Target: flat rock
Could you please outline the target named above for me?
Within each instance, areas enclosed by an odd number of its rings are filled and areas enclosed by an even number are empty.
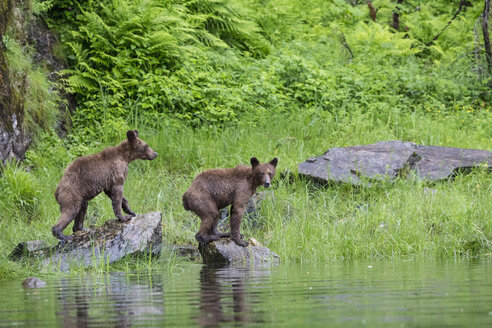
[[[164,247],[178,257],[188,258],[190,260],[196,260],[200,258],[200,254],[196,247],[189,245],[165,245]]]
[[[410,142],[396,141],[382,141],[374,144],[329,149],[323,155],[310,158],[298,165],[298,171],[300,175],[323,181],[340,182],[346,182],[354,184],[361,184],[363,180],[386,180],[406,176],[411,170],[417,176],[423,179],[435,181],[450,178],[460,171],[465,171],[481,165],[487,165],[490,171],[492,167],[492,151],[481,150],[419,145]]]
[[[239,262],[252,264],[259,263],[271,263],[276,264],[280,262],[280,257],[269,249],[259,245],[254,239],[250,240],[250,244],[246,247],[239,246],[229,238],[222,238],[218,240],[211,242],[205,245],[199,244],[199,250],[203,259],[203,263],[208,264],[220,265]]]
[[[48,243],[43,240],[34,240],[32,241],[28,241],[19,243],[10,254],[8,257],[12,260],[18,260],[24,257],[31,257],[38,258],[43,256],[42,250],[49,247]]]
[[[128,222],[121,223],[117,220],[106,221],[101,227],[75,233],[71,242],[59,242],[56,246],[45,248],[34,248],[30,250],[24,245],[33,245],[33,241],[19,244],[11,254],[11,259],[19,259],[24,257],[40,259],[41,267],[56,270],[67,271],[72,267],[103,266],[108,263],[112,263],[130,254],[146,254],[150,252],[154,255],[160,254],[162,242],[162,232],[161,223],[162,215],[159,211],[145,214],[138,215]]]

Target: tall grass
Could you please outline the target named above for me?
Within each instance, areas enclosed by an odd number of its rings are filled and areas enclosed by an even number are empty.
[[[166,244],[196,244],[194,236],[199,226],[199,219],[182,208],[181,197],[195,175],[206,169],[216,167],[231,167],[248,162],[252,155],[265,162],[275,156],[280,160],[272,187],[273,195],[264,200],[258,217],[254,224],[243,221],[242,230],[245,235],[255,237],[280,255],[284,261],[327,261],[343,259],[392,259],[420,257],[465,257],[490,254],[492,250],[492,224],[490,218],[492,211],[492,176],[484,169],[476,169],[471,174],[459,175],[453,180],[432,183],[415,178],[366,187],[356,187],[345,184],[322,186],[296,178],[297,164],[309,157],[320,154],[330,147],[372,143],[381,140],[400,139],[425,144],[490,150],[491,140],[492,113],[485,111],[480,112],[460,111],[458,120],[454,115],[427,112],[401,113],[396,121],[391,112],[369,115],[355,112],[345,118],[335,119],[326,118],[322,112],[301,110],[289,114],[279,113],[219,130],[212,128],[191,128],[164,123],[160,131],[140,129],[140,136],[160,155],[153,161],[136,161],[130,164],[125,193],[133,210],[138,213],[161,211],[163,215],[163,239]],[[3,219],[0,225],[0,232],[5,238],[0,239],[0,247],[6,251],[0,255],[0,277],[27,268],[7,260],[6,255],[20,241],[39,239],[57,242],[51,235],[50,228],[58,219],[60,213],[53,194],[65,165],[47,165],[47,162],[69,164],[63,143],[54,143],[52,137],[46,136],[39,145],[42,150],[44,141],[52,146],[51,152],[29,152],[27,163],[33,168],[29,173],[24,172],[39,191],[36,196],[39,215],[28,222],[9,206],[2,206]],[[86,224],[100,225],[105,221],[114,217],[110,202],[105,195],[99,195],[89,203]],[[172,267],[175,260],[167,261],[165,255],[161,260],[149,262],[149,257],[129,261],[116,267],[128,266],[142,270],[164,266]],[[93,153],[109,145],[87,145],[86,153]],[[3,187],[10,188],[5,182],[8,176],[4,174],[0,179]],[[1,193],[0,203],[6,204],[7,193]],[[124,138],[124,130],[114,139]]]
[[[194,243],[193,234],[198,228],[198,220],[181,209],[180,196],[195,175],[203,169],[214,167],[228,167],[247,162],[250,156],[258,156],[263,162],[277,156],[280,160],[276,182],[273,187],[275,196],[264,201],[259,224],[251,228],[247,222],[243,225],[247,235],[255,235],[288,261],[334,260],[344,258],[392,258],[430,256],[434,257],[471,256],[491,253],[492,226],[489,222],[491,206],[488,200],[492,195],[491,178],[486,169],[478,169],[470,175],[459,176],[452,181],[433,183],[414,178],[364,188],[345,185],[318,186],[308,181],[281,179],[281,171],[296,172],[296,165],[308,157],[321,154],[329,147],[371,143],[382,140],[399,139],[425,144],[469,148],[490,149],[490,112],[459,112],[458,116],[438,113],[402,113],[393,116],[393,112],[372,114],[373,121],[367,119],[368,115],[355,113],[344,119],[328,121],[320,112],[300,111],[292,115],[277,114],[254,123],[246,123],[221,132],[208,129],[194,130],[168,128],[150,137],[149,142],[163,155],[161,168],[149,163],[148,181],[142,180],[138,182],[146,195],[153,189],[146,190],[152,181],[165,182],[171,176],[172,183],[167,183],[166,189],[159,188],[159,194],[163,201],[157,207],[164,212],[165,225],[172,227],[170,235],[164,227],[164,235],[177,242],[183,240]],[[476,124],[474,130],[459,128],[471,124]]]
[[[234,2],[247,9],[249,24],[217,31],[210,20],[216,11],[235,13],[226,1],[214,1],[214,10],[193,7],[194,1],[185,1],[187,8],[166,6],[157,1],[134,2],[123,0],[76,5],[73,11],[55,10],[54,14],[67,16],[60,20],[63,46],[72,48],[71,87],[76,91],[80,106],[73,114],[74,129],[63,141],[53,132],[42,134],[35,148],[29,152],[22,168],[10,167],[0,178],[1,233],[0,278],[31,268],[6,260],[7,253],[20,241],[38,239],[55,240],[49,231],[60,215],[53,193],[65,167],[78,156],[95,153],[124,139],[126,129],[139,129],[141,137],[160,154],[155,161],[136,161],[130,165],[125,194],[135,212],[162,211],[164,243],[193,244],[200,220],[182,208],[181,196],[197,173],[212,167],[233,167],[256,155],[262,162],[279,157],[278,173],[271,188],[275,194],[263,202],[256,224],[245,221],[242,227],[245,236],[254,236],[282,256],[285,261],[324,261],[341,259],[472,256],[491,253],[491,175],[480,169],[450,181],[431,183],[414,178],[368,187],[335,184],[324,187],[296,178],[297,164],[330,148],[398,139],[422,144],[492,150],[492,118],[486,77],[476,75],[472,30],[482,7],[477,3],[465,11],[430,48],[421,45],[442,28],[452,10],[443,0],[422,7],[420,11],[408,7],[401,18],[411,31],[391,31],[386,22],[394,11],[389,3],[379,3],[379,23],[369,22],[366,3],[354,5],[344,1],[307,3],[295,0],[289,1]],[[31,76],[26,119],[29,124],[44,122],[54,123],[53,104],[47,94],[49,85],[21,54],[20,45],[3,38],[13,73]],[[98,225],[114,217],[110,202],[104,194],[90,202],[85,223]],[[174,261],[143,259],[125,260],[110,267],[135,269],[173,266]],[[257,32],[272,42],[262,56],[252,56],[266,41],[257,34],[258,44],[249,43]],[[231,47],[211,46],[210,39],[220,43],[221,36]],[[63,1],[46,3],[48,11],[50,5],[66,7]],[[148,47],[147,40],[161,41],[158,47]],[[145,38],[135,38],[133,31],[139,31]]]

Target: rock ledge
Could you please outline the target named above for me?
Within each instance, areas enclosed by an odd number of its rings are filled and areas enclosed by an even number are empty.
[[[101,227],[75,233],[72,241],[67,243],[62,242],[52,247],[46,247],[42,241],[33,241],[20,243],[8,257],[14,260],[25,258],[31,258],[40,259],[41,267],[55,270],[68,271],[71,267],[101,266],[112,263],[130,254],[146,254],[150,252],[154,255],[160,254],[162,242],[162,232],[161,223],[162,215],[159,211],[145,214],[138,215],[128,222],[122,223],[115,220],[106,221]]]
[[[301,176],[306,176],[316,180],[336,182],[346,182],[354,184],[361,184],[363,180],[383,180],[394,179],[398,177],[405,177],[410,171],[420,178],[433,181],[446,179],[451,177],[459,171],[464,171],[482,165],[492,169],[492,151],[432,146],[424,146],[409,142],[397,141],[383,141],[372,144],[330,149],[320,156],[310,158],[298,165],[298,171]]]
[[[206,245],[200,245],[199,248],[200,253],[205,264],[219,265],[241,262],[250,264],[263,263],[271,263],[275,264],[279,263],[280,259],[278,255],[267,248],[259,245],[260,244],[253,239],[249,240],[250,245],[246,247],[239,246],[229,238],[222,238],[217,241],[211,242]]]

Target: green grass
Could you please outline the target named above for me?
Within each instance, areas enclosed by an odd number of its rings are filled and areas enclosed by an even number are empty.
[[[99,151],[122,140],[127,129],[139,128],[141,136],[160,154],[156,160],[131,163],[124,192],[135,212],[162,211],[164,243],[197,245],[194,236],[200,221],[182,207],[181,196],[198,172],[212,167],[233,167],[256,155],[262,162],[279,157],[278,172],[271,190],[274,194],[263,202],[260,215],[254,223],[245,221],[241,228],[245,235],[255,237],[290,262],[310,262],[346,259],[395,259],[421,257],[481,256],[491,254],[491,175],[483,168],[449,181],[433,183],[413,178],[369,187],[334,184],[323,187],[296,177],[297,164],[330,148],[398,139],[420,144],[492,150],[489,75],[484,73],[485,58],[473,35],[473,28],[484,7],[479,2],[464,10],[431,47],[422,46],[443,28],[456,9],[443,0],[424,5],[410,0],[400,14],[402,28],[398,33],[388,27],[395,6],[389,2],[377,2],[378,22],[369,21],[367,4],[342,1],[241,1],[214,1],[202,8],[194,7],[194,1],[178,1],[179,6],[164,6],[158,1],[135,2],[125,1],[77,4],[72,11],[60,10],[74,1],[33,1],[32,10],[35,15],[45,15],[60,34],[59,51],[65,54],[71,72],[64,92],[74,92],[78,107],[70,115],[74,127],[65,139],[59,139],[53,129],[58,117],[58,96],[43,70],[33,63],[34,48],[17,39],[13,29],[2,38],[12,85],[12,96],[23,114],[22,129],[34,132],[35,146],[20,167],[8,165],[0,176],[0,248],[0,278],[37,273],[36,267],[7,260],[8,253],[20,241],[42,239],[56,242],[49,231],[60,215],[53,193],[67,165],[77,157]],[[167,252],[159,259],[144,257],[126,259],[116,264],[74,269],[72,273],[86,272],[174,270],[182,261]],[[86,221],[99,226],[114,216],[109,199],[102,194],[90,202]],[[205,26],[199,22],[209,16],[219,23]]]
[[[163,213],[163,239],[166,244],[196,244],[194,237],[199,225],[199,219],[182,208],[181,196],[198,172],[212,167],[229,167],[248,162],[252,155],[264,162],[278,156],[279,163],[272,187],[273,195],[263,202],[260,215],[254,225],[243,220],[242,230],[245,235],[255,237],[282,257],[283,261],[296,262],[330,261],[344,259],[402,259],[424,257],[442,258],[490,255],[492,250],[492,224],[490,219],[492,211],[492,175],[485,169],[477,169],[469,174],[457,176],[453,181],[427,182],[415,178],[366,187],[356,187],[345,184],[319,185],[296,178],[297,164],[309,157],[321,154],[330,147],[372,143],[377,141],[399,139],[423,144],[492,150],[492,114],[485,109],[479,112],[461,111],[456,115],[426,112],[362,114],[355,112],[347,117],[334,119],[321,112],[305,109],[291,114],[279,113],[219,130],[212,127],[195,129],[167,123],[160,131],[150,131],[140,126],[140,135],[159,155],[155,161],[136,161],[130,164],[125,194],[136,213],[159,211]],[[81,153],[93,153],[115,143],[87,145],[83,150],[80,146],[64,149],[66,144],[53,136],[45,135],[36,149],[29,153],[26,162],[32,169],[27,173],[13,166],[7,167],[0,181],[5,188],[23,194],[23,198],[5,199],[10,193],[1,193],[3,218],[0,224],[0,246],[4,251],[0,256],[0,278],[35,271],[33,267],[8,261],[7,256],[18,242],[37,239],[55,240],[51,235],[51,226],[58,220],[59,212],[53,193],[66,165]],[[180,261],[166,253],[158,261],[146,257],[126,260],[118,264],[85,270],[100,272],[111,270],[142,271],[165,267],[172,269]],[[102,194],[89,203],[86,223],[94,218],[97,226],[114,217],[109,199]],[[25,178],[17,180],[27,186],[11,186],[6,182],[13,172]],[[292,172],[295,179],[282,178],[282,172]],[[123,139],[126,131],[121,131],[113,140]],[[21,199],[32,206],[26,210],[20,201],[14,199]]]

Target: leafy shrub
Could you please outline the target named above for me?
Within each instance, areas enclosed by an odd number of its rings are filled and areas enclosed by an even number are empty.
[[[2,192],[0,195],[0,201],[7,217],[26,217],[27,220],[31,220],[37,216],[39,209],[39,203],[40,189],[34,176],[24,170],[15,163],[8,164],[2,169],[0,179],[0,189]]]
[[[147,123],[153,123],[161,116],[174,116],[191,121],[222,122],[230,119],[235,115],[229,108],[216,104],[203,106],[203,100],[220,89],[201,88],[208,82],[207,72],[201,71],[195,77],[196,65],[202,63],[208,49],[224,49],[234,47],[258,57],[269,52],[268,43],[259,32],[259,28],[246,7],[230,1],[174,1],[169,3],[153,0],[143,1],[113,0],[94,3],[84,3],[77,6],[78,15],[66,18],[75,28],[61,35],[70,54],[68,58],[73,67],[66,71],[69,91],[77,94],[81,106],[73,118],[74,126],[93,126],[104,121],[105,117],[127,119],[130,112],[132,119],[142,118]]]
[[[154,0],[107,0],[101,2],[55,1],[52,12],[61,33],[71,67],[67,73],[68,90],[76,94],[80,105],[72,116],[74,126],[91,141],[96,135],[107,140],[117,135],[119,129],[142,126],[161,129],[171,118],[192,126],[224,126],[245,119],[265,119],[265,113],[290,111],[307,108],[328,112],[336,117],[352,111],[359,111],[384,121],[394,112],[423,110],[429,106],[449,108],[468,105],[476,106],[491,101],[486,79],[476,74],[472,29],[481,6],[475,4],[465,8],[461,14],[431,46],[424,45],[441,31],[457,8],[457,1],[450,4],[442,1],[426,4],[410,0],[396,7],[396,2],[385,0],[372,2],[379,9],[376,22],[370,21],[366,3],[340,0],[309,2],[293,0],[285,2],[274,0],[241,1],[207,0],[176,0],[165,2]],[[400,14],[400,27],[397,32],[389,24],[396,9]]]

